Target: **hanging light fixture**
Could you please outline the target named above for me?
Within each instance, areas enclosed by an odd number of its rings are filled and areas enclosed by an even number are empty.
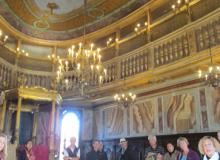
[[[130,106],[135,103],[136,98],[136,94],[135,94],[131,92],[123,91],[123,88],[122,91],[120,93],[116,93],[114,96],[114,100],[118,103],[119,106],[122,106],[126,108]],[[125,84],[125,78],[124,81],[124,87],[126,87]]]
[[[198,72],[198,77],[202,79],[204,79],[205,83],[205,85],[211,86],[214,87],[214,88],[219,86],[220,80],[219,73],[220,75],[220,66],[214,65],[213,62],[211,50],[211,44],[209,47],[209,51],[210,61],[211,63],[209,67],[208,66],[208,71],[202,71],[201,68]]]
[[[133,104],[134,104],[136,97],[136,95],[131,92],[127,93],[123,93],[119,94],[118,93],[114,95],[114,100],[120,105],[118,106],[122,106],[126,108]]]
[[[107,77],[107,71],[103,66],[101,59],[100,48],[95,48],[95,47],[94,43],[89,44],[85,42],[86,26],[86,17],[87,13],[86,8],[86,0],[84,2],[84,12],[85,10],[83,22],[84,23],[83,30],[83,42],[81,42],[77,45],[72,45],[68,50],[65,58],[58,58],[57,61],[58,65],[57,74],[57,80],[60,84],[71,85],[76,85],[81,88],[84,88],[84,86],[96,86],[103,83],[104,81]],[[68,79],[67,81],[64,75],[68,75],[69,73],[73,74],[75,79],[74,83],[69,83]],[[65,83],[62,82],[65,81]]]

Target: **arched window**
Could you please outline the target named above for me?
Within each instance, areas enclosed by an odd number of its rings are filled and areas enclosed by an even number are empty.
[[[80,122],[79,118],[76,113],[72,112],[67,112],[63,117],[61,124],[61,135],[60,152],[60,160],[63,160],[63,154],[64,148],[68,147],[70,144],[70,138],[74,136],[76,139],[76,144],[78,147],[79,139]]]

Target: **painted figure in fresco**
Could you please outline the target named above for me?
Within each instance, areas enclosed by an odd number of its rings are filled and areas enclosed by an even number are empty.
[[[7,138],[5,134],[1,133],[0,136],[0,160],[6,160],[7,154]]]
[[[213,92],[213,106],[214,108],[213,107],[214,118],[217,123],[220,124],[220,88],[215,88]]]
[[[121,138],[120,141],[119,145],[121,146],[121,151],[120,160],[135,160],[134,156],[136,155],[134,153],[128,145],[128,141],[124,138]]]
[[[216,138],[209,136],[204,136],[204,137],[200,139],[198,146],[200,153],[205,156],[203,156],[203,160],[220,160],[220,144],[216,139]]]
[[[150,133],[154,127],[154,107],[152,103],[152,101],[146,101],[148,102],[139,103],[135,105],[133,109],[134,119],[134,130],[138,133],[140,133],[145,132]]]
[[[19,155],[18,160],[35,160],[35,156],[33,151],[32,148],[33,144],[31,139],[28,139],[25,143],[25,147],[24,148]]]
[[[195,110],[194,99],[192,95],[188,94],[184,94],[182,95],[172,96],[171,100],[170,101],[169,107],[167,115],[167,120],[168,128],[169,126],[172,130],[177,131],[179,132],[188,130],[193,128],[196,122],[195,115]]]
[[[150,160],[159,160],[163,159],[163,154],[164,156],[165,151],[163,147],[158,145],[157,143],[157,139],[155,135],[150,135],[149,134],[148,139],[150,146],[145,149],[145,156],[147,160],[149,159]]]
[[[184,137],[179,137],[177,140],[177,146],[180,147],[181,151],[182,152],[178,155],[177,160],[200,160],[200,158],[198,154],[193,150],[188,147],[189,145],[189,144],[188,140]]]
[[[80,150],[76,145],[76,139],[75,137],[71,137],[70,140],[70,146],[67,147],[64,151],[64,160],[79,160],[80,158]]]
[[[171,143],[173,142],[168,142],[166,146],[167,148],[168,153],[167,151],[164,156],[164,160],[176,160],[178,155],[180,154],[180,152],[176,150],[173,144]]]

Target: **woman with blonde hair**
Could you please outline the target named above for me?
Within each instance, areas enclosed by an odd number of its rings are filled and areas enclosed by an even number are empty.
[[[188,147],[189,145],[189,144],[188,140],[184,137],[179,137],[177,140],[177,146],[180,147],[181,151],[182,152],[178,155],[177,160],[200,160],[200,158],[198,154],[193,150]]]
[[[0,160],[6,160],[7,154],[7,136],[5,134],[1,133],[0,134]]]
[[[198,148],[201,154],[204,155],[203,158],[203,160],[220,160],[220,153],[219,155],[220,149],[220,144],[217,140],[216,138],[209,136],[204,136],[204,137],[200,139],[198,146]]]

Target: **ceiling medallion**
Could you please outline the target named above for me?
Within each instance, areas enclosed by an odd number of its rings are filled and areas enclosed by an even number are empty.
[[[47,6],[48,9],[50,9],[50,15],[49,14],[44,15],[43,17],[33,23],[34,28],[35,28],[41,31],[45,31],[50,28],[50,25],[48,21],[49,17],[49,16],[54,14],[53,13],[54,10],[59,8],[59,6],[55,3],[48,3]]]

